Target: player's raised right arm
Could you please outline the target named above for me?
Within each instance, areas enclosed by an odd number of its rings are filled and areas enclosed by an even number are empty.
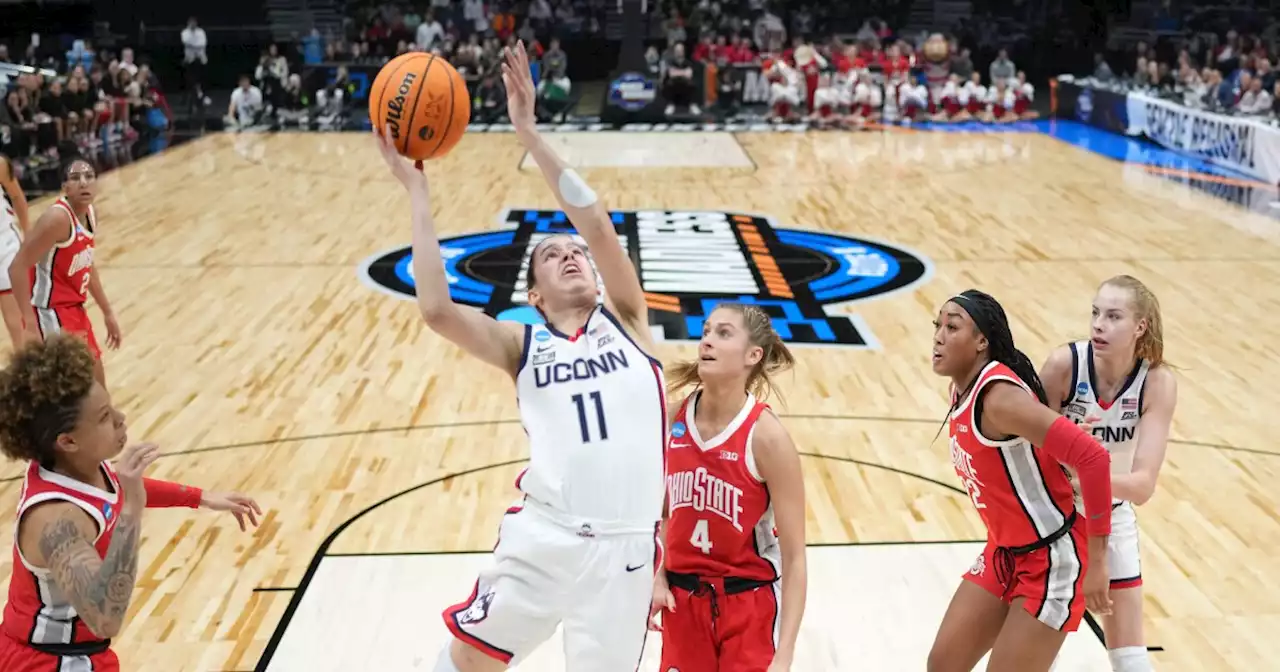
[[[459,306],[452,301],[432,215],[429,188],[425,175],[398,154],[389,136],[381,136],[377,138],[380,152],[393,173],[409,192],[412,212],[412,257],[417,300],[420,312],[431,329],[483,361],[502,369],[514,377],[519,368],[523,344],[523,327],[512,323],[502,323],[479,311]]]

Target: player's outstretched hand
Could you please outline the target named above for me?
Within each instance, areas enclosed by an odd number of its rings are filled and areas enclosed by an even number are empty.
[[[246,519],[255,527],[259,526],[258,517],[262,515],[262,510],[255,500],[245,495],[233,492],[227,493],[206,493],[202,495],[200,506],[215,511],[229,511],[236,519],[242,531],[247,529],[245,523]]]
[[[413,164],[399,154],[395,147],[395,142],[391,135],[389,125],[382,134],[378,134],[377,129],[374,129],[375,141],[382,157],[392,173],[408,190],[417,187],[425,189],[428,184],[420,162]]]
[[[507,111],[518,137],[536,131],[535,107],[536,103],[536,94],[525,46],[522,40],[514,47],[504,48],[504,61],[502,65],[502,80],[507,93],[508,101]]]

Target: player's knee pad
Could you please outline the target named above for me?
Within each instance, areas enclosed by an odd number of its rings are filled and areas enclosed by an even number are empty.
[[[1108,652],[1113,672],[1153,672],[1147,648],[1140,646],[1112,648]]]

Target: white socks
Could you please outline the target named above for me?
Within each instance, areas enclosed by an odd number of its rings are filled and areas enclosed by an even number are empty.
[[[1108,654],[1113,672],[1153,672],[1153,668],[1146,648],[1142,646],[1132,646],[1109,649]]]
[[[451,658],[451,642],[448,642],[442,649],[435,666],[432,672],[461,672],[453,662]]]

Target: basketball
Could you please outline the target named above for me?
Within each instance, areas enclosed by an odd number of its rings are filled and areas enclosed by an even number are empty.
[[[389,126],[397,150],[401,155],[414,160],[426,160],[444,156],[458,143],[469,123],[471,102],[465,81],[455,68],[442,58],[421,52],[410,52],[389,61],[379,72],[370,90],[369,115],[374,128],[381,134]]]

